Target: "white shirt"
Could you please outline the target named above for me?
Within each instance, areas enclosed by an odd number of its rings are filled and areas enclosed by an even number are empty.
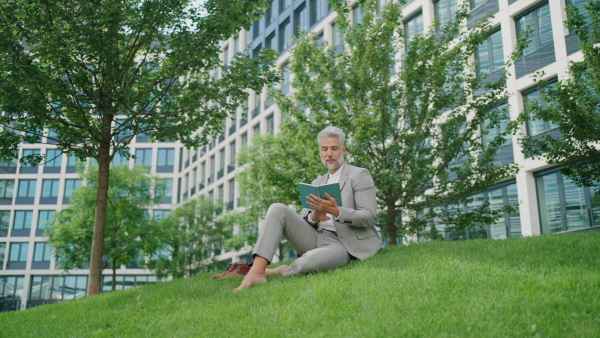
[[[336,231],[335,226],[334,228],[333,220],[335,217],[331,214],[327,213],[327,217],[329,217],[329,220],[321,221],[320,220],[318,229],[323,229],[332,231]],[[341,175],[342,170],[345,163],[343,163],[334,174],[328,174],[327,184],[335,183],[339,183],[339,182]],[[316,222],[312,219],[312,212],[309,216],[309,218],[312,222]],[[340,215],[337,217],[341,216],[341,208],[340,211]]]

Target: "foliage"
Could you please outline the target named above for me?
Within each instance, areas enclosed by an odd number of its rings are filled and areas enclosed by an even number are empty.
[[[154,223],[149,218],[147,209],[163,196],[151,194],[151,186],[153,179],[144,167],[135,167],[131,170],[125,165],[120,165],[112,169],[108,201],[106,236],[104,244],[104,254],[105,260],[102,267],[111,267],[113,272],[112,287],[114,291],[116,271],[121,265],[129,265],[138,258],[146,242],[156,234]],[[88,183],[76,189],[70,200],[70,206],[57,213],[55,217],[55,226],[48,228],[46,234],[49,238],[48,242],[54,249],[58,267],[67,271],[74,268],[82,268],[90,259],[97,193],[98,168],[94,166],[80,176]]]
[[[210,266],[212,252],[218,255],[226,240],[232,233],[231,223],[218,216],[219,212],[223,210],[223,205],[205,197],[201,197],[187,201],[176,209],[169,215],[159,221],[157,232],[157,236],[153,238],[154,242],[145,244],[151,249],[147,251],[148,259],[147,266],[160,278],[171,276],[175,278],[190,277],[207,270]],[[156,254],[156,248],[162,249]]]
[[[0,313],[0,325],[3,335],[10,337],[29,336],[181,336],[278,337],[285,335],[300,337],[324,336],[329,337],[441,337],[515,337],[530,336],[553,337],[598,337],[600,333],[600,289],[598,279],[600,272],[600,231],[499,240],[477,240],[428,243],[387,248],[371,259],[353,262],[341,268],[299,277],[269,276],[268,283],[237,293],[231,291],[240,284],[241,278],[212,281],[208,272],[193,278],[166,282],[20,311]],[[251,325],[232,325],[233,318],[240,323],[255,323]],[[394,319],[382,326],[382,316]]]
[[[581,12],[573,4],[567,7],[568,20],[565,25],[578,36],[583,57],[583,61],[570,61],[567,77],[553,84],[542,80],[543,74],[538,74],[536,80],[542,91],[542,102],[534,101],[528,104],[524,113],[525,118],[549,121],[558,126],[560,133],[559,138],[547,134],[541,137],[527,136],[522,139],[525,152],[539,158],[544,158],[551,164],[562,164],[561,172],[569,177],[579,186],[600,186],[600,151],[598,147],[600,140],[600,50],[598,43],[600,39],[600,1],[591,1],[585,7],[585,11]]]
[[[242,52],[225,68],[220,59],[220,41],[238,33],[241,28],[248,28],[256,16],[262,15],[267,0],[209,0],[196,8],[191,0],[64,1],[54,0],[15,0],[0,2],[0,111],[4,111],[0,118],[0,157],[11,158],[21,142],[39,142],[44,137],[56,143],[57,148],[80,159],[95,158],[99,166],[98,203],[96,207],[95,232],[91,258],[89,295],[100,292],[101,266],[110,162],[116,153],[129,157],[128,146],[135,135],[145,134],[155,141],[178,139],[187,147],[197,147],[221,130],[224,118],[247,98],[247,89],[259,91],[275,77],[270,67],[276,52],[267,49],[252,59]],[[39,162],[42,157],[36,157],[28,161]]]
[[[506,110],[496,108],[506,99],[505,76],[495,82],[477,74],[472,58],[478,46],[486,40],[492,28],[488,16],[470,29],[462,26],[468,16],[466,6],[460,6],[455,20],[444,26],[436,25],[424,35],[408,36],[401,24],[402,2],[392,1],[377,15],[376,1],[363,1],[358,4],[364,14],[360,24],[352,24],[349,20],[351,10],[346,1],[336,0],[331,4],[340,15],[335,24],[345,45],[331,46],[326,43],[315,43],[312,34],[304,34],[292,50],[291,71],[294,75],[292,95],[278,97],[277,102],[284,113],[309,135],[314,135],[326,125],[342,127],[348,138],[348,163],[368,168],[373,175],[382,212],[379,216],[379,225],[386,231],[390,244],[395,245],[398,231],[412,233],[422,230],[444,211],[457,228],[469,226],[466,221],[488,222],[500,213],[489,209],[488,203],[476,208],[465,207],[469,196],[515,173],[516,165],[499,166],[494,163],[497,149],[504,144],[517,125],[508,122]],[[491,129],[502,129],[484,145],[481,139]]]

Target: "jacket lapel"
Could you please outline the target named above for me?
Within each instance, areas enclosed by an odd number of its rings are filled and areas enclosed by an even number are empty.
[[[343,189],[344,185],[349,174],[349,165],[346,163],[344,163],[339,181],[340,189],[341,190]]]

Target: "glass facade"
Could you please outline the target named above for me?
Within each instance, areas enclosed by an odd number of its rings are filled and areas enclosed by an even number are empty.
[[[457,9],[457,0],[439,0],[434,3],[434,7],[435,17],[438,22],[438,30],[445,26],[447,24],[455,20],[455,17]]]
[[[477,66],[477,70],[478,74],[489,74],[499,69],[504,67],[504,58],[502,40],[502,35],[500,30],[498,30],[488,36],[488,39],[479,46],[476,52]]]
[[[597,188],[579,187],[570,179],[554,169],[556,171],[538,173],[536,179],[539,208],[539,212],[541,223],[541,233],[548,234],[565,231],[587,228],[600,225],[600,196]]]

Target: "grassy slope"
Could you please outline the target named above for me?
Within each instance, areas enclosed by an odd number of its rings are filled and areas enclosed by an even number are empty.
[[[440,242],[389,248],[371,259],[327,272],[299,277],[272,277],[268,283],[239,293],[232,292],[241,279],[212,281],[206,273],[190,279],[151,285],[58,304],[47,305],[25,311],[0,314],[0,336],[159,336],[365,336],[370,337],[393,336],[567,336],[600,336],[600,232],[594,232],[502,240],[477,240],[457,242]]]

